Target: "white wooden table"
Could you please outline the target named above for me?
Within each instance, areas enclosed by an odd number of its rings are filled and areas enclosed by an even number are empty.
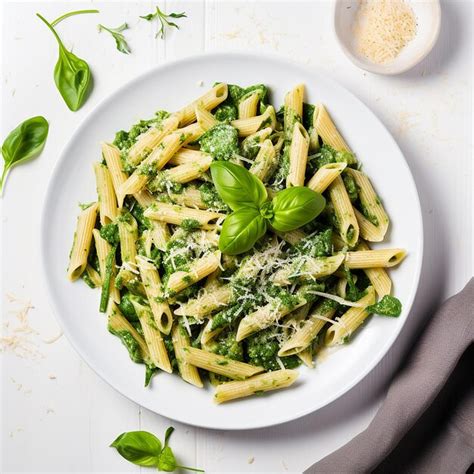
[[[321,69],[355,93],[380,117],[399,143],[414,174],[422,202],[425,234],[425,256],[420,289],[410,319],[393,348],[370,375],[342,398],[318,412],[297,421],[269,429],[240,432],[209,431],[172,423],[177,428],[171,442],[182,464],[205,468],[207,472],[299,472],[352,438],[368,425],[383,398],[389,381],[430,312],[441,300],[459,290],[472,274],[472,11],[471,2],[443,2],[443,24],[440,38],[433,53],[416,68],[398,77],[380,77],[356,69],[341,53],[332,32],[332,6],[328,1],[246,2],[225,2],[221,0],[160,1],[166,11],[186,11],[188,18],[180,21],[181,29],[170,31],[165,41],[154,38],[155,26],[137,18],[151,11],[155,2],[65,2],[3,3],[2,42],[2,138],[25,117],[42,114],[50,120],[50,136],[41,158],[16,168],[8,179],[2,204],[2,301],[3,337],[20,334],[30,350],[21,357],[5,347],[1,358],[0,472],[136,472],[140,469],[122,460],[108,445],[122,431],[142,429],[161,435],[172,422],[141,408],[116,392],[84,364],[61,333],[50,309],[39,274],[39,225],[43,199],[51,170],[74,129],[102,99],[122,84],[160,63],[206,51],[224,50],[271,51]],[[54,86],[52,74],[58,51],[52,36],[34,14],[37,10],[51,20],[65,11],[93,6],[101,11],[100,16],[84,15],[70,20],[59,27],[66,43],[91,64],[96,82],[91,97],[81,110],[72,114],[66,108]],[[116,51],[111,37],[95,32],[98,21],[112,27],[127,21],[132,29],[125,32],[134,53],[128,57]],[[33,307],[28,312],[29,326],[19,324],[18,313],[29,301]]]

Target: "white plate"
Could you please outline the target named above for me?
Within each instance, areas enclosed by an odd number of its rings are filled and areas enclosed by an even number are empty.
[[[417,289],[422,259],[422,221],[418,196],[410,170],[394,140],[370,110],[349,92],[322,74],[279,58],[238,54],[214,54],[186,59],[156,68],[126,85],[98,106],[75,132],[60,158],[52,176],[45,202],[42,225],[42,257],[46,283],[55,313],[66,335],[77,351],[98,374],[120,392],[137,403],[157,413],[178,421],[202,427],[220,429],[244,429],[264,427],[292,420],[319,409],[342,395],[358,382],[377,364],[393,343],[408,316]],[[403,302],[404,310],[399,318],[373,317],[353,341],[319,363],[314,371],[301,367],[299,381],[290,389],[216,406],[212,400],[212,388],[201,390],[184,383],[178,376],[160,373],[153,379],[152,388],[144,388],[144,366],[133,363],[119,340],[107,332],[105,316],[98,312],[99,292],[90,290],[82,281],[70,283],[65,276],[79,203],[97,199],[92,164],[101,158],[99,145],[102,140],[112,140],[117,130],[126,129],[138,119],[151,117],[157,109],[175,110],[197,97],[216,81],[248,85],[261,82],[270,86],[272,103],[278,106],[283,100],[285,92],[299,82],[307,84],[307,102],[324,102],[342,133],[361,161],[385,204],[392,221],[389,238],[384,245],[402,247],[408,249],[408,256],[400,267],[391,272],[397,297]]]

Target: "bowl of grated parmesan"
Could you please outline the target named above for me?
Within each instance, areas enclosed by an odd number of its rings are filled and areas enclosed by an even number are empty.
[[[434,46],[439,35],[441,19],[441,10],[439,0],[336,0],[334,10],[334,25],[336,36],[344,52],[355,65],[373,73],[392,75],[404,72],[416,65],[427,56]]]

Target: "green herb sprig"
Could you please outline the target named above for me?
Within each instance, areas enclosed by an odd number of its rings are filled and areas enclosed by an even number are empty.
[[[172,449],[168,445],[170,437],[174,430],[173,426],[166,429],[163,447],[160,440],[154,434],[144,431],[135,431],[122,433],[110,446],[116,448],[120,455],[130,462],[137,465],[145,467],[155,467],[160,471],[173,472],[177,469],[183,469],[198,472],[204,472],[204,470],[178,465]]]
[[[111,34],[115,41],[117,50],[125,54],[130,54],[131,50],[122,32],[129,29],[127,22],[123,24],[116,28],[109,28],[101,24],[98,25],[98,32],[106,31]]]
[[[50,23],[41,15],[37,12],[37,16],[43,21],[53,34],[57,41],[59,48],[59,57],[54,70],[54,80],[57,88],[69,109],[76,112],[84,103],[92,85],[92,75],[89,66],[87,62],[66,49],[54,26],[65,19],[72,16],[87,13],[98,13],[98,10],[80,10],[67,13]]]
[[[219,248],[224,254],[235,255],[248,251],[266,233],[268,224],[277,231],[286,232],[296,229],[308,223],[321,213],[325,206],[326,202],[323,196],[306,187],[300,186],[288,188],[279,192],[269,202],[266,188],[261,181],[242,166],[224,161],[218,161],[211,164],[211,173],[213,182],[220,197],[234,212],[225,219],[221,232],[219,242]]]
[[[139,17],[148,21],[153,21],[157,19],[160,23],[160,27],[158,31],[155,36],[156,39],[159,35],[161,39],[164,39],[166,30],[169,27],[173,27],[179,30],[179,26],[175,23],[168,20],[171,18],[176,19],[187,17],[186,16],[185,12],[177,13],[173,13],[167,14],[160,10],[159,6],[155,6],[156,10],[157,11]]]
[[[1,148],[4,164],[2,175],[0,179],[0,195],[1,195],[6,177],[9,171],[13,166],[38,155],[42,150],[45,144],[48,135],[49,127],[47,120],[41,116],[35,116],[24,121],[11,131],[3,143]]]

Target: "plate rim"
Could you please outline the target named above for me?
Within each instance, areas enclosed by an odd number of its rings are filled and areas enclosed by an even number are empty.
[[[139,74],[117,88],[95,105],[81,121],[79,125],[69,137],[53,167],[45,192],[41,210],[39,250],[40,254],[42,279],[53,314],[71,346],[93,371],[104,381],[122,396],[160,416],[191,426],[208,429],[236,431],[265,428],[290,422],[317,411],[333,403],[361,382],[382,360],[392,347],[410,317],[420,280],[423,260],[424,242],[424,228],[419,193],[409,165],[396,141],[385,125],[371,109],[350,90],[341,84],[325,71],[299,62],[295,60],[275,53],[248,52],[206,52],[165,62]],[[319,74],[334,87],[343,91],[355,101],[385,129],[388,138],[402,158],[401,162],[406,169],[410,181],[415,193],[415,210],[418,218],[416,224],[418,228],[413,230],[419,235],[416,256],[414,282],[404,306],[408,309],[406,319],[391,332],[385,343],[360,373],[328,399],[311,407],[282,416],[275,420],[265,422],[257,421],[237,426],[219,426],[212,422],[205,424],[191,421],[185,417],[177,416],[170,417],[157,411],[147,403],[138,402],[115,386],[101,369],[96,367],[86,352],[80,349],[73,335],[62,321],[61,312],[54,296],[53,284],[48,274],[47,247],[47,226],[48,205],[54,194],[52,185],[59,173],[60,166],[69,148],[94,116],[127,89],[164,69],[172,68],[183,64],[202,61],[211,58],[217,62],[221,59],[248,60],[260,60],[276,62],[283,66],[290,66],[303,71],[309,75]]]

